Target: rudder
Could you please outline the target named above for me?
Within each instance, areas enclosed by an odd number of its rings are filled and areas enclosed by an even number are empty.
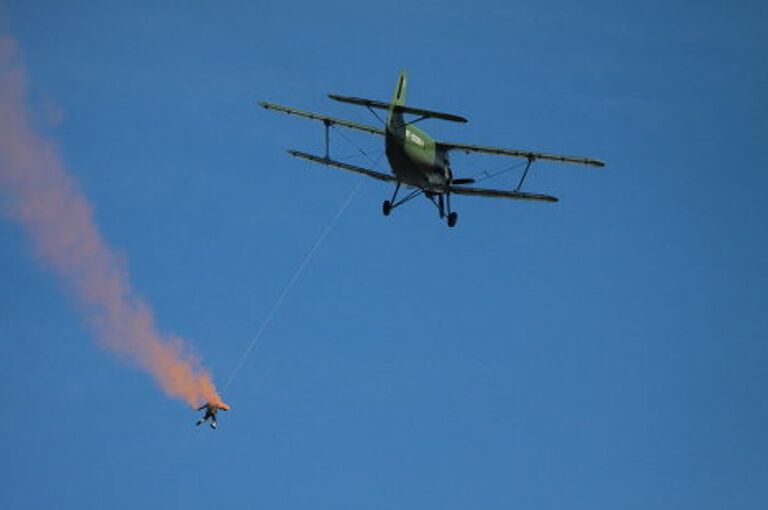
[[[394,112],[394,106],[403,106],[406,100],[407,84],[407,72],[403,69],[399,75],[390,106],[388,120],[387,122],[390,127],[394,127],[398,124],[403,125],[403,120],[402,113],[398,112]]]

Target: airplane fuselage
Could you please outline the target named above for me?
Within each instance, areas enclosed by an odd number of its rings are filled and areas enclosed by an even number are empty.
[[[406,125],[402,122],[392,121],[387,129],[386,142],[386,152],[389,164],[395,176],[405,184],[431,191],[439,192],[450,182],[451,172],[448,158],[446,153],[438,149],[434,139],[423,131],[411,125]]]
[[[426,133],[405,121],[401,107],[405,104],[407,85],[405,73],[401,72],[393,94],[386,125],[386,139],[385,144],[388,161],[394,175],[404,184],[422,189],[427,192],[443,193],[451,180],[451,173],[447,155],[444,150],[439,149],[434,139]]]

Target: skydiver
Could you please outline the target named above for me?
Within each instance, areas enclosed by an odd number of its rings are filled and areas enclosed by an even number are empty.
[[[226,411],[230,409],[228,405],[222,402],[215,404],[217,403],[208,402],[196,410],[200,411],[205,410],[205,415],[197,421],[196,425],[199,426],[209,420],[210,420],[210,426],[212,429],[216,429],[217,425],[216,415],[219,410],[223,410]]]

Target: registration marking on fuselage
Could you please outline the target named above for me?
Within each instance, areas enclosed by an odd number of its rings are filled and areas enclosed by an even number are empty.
[[[410,130],[406,130],[406,137],[408,140],[421,147],[425,147],[425,144],[421,137],[420,137],[411,131]]]

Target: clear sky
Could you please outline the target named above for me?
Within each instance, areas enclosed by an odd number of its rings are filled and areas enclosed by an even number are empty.
[[[273,508],[278,509],[763,508],[768,498],[768,228],[768,120],[768,7],[765,2],[455,2],[451,0],[407,2],[59,2],[28,0],[0,2],[0,31],[16,40],[29,77],[30,105],[40,130],[55,140],[67,168],[92,203],[103,235],[127,259],[134,288],[153,307],[160,329],[185,337],[222,386],[297,267],[362,178],[288,157],[285,148],[322,152],[322,126],[259,109],[256,100],[267,100],[370,123],[375,121],[366,110],[329,101],[329,92],[389,100],[399,69],[409,70],[409,104],[467,116],[467,126],[428,121],[419,125],[440,139],[588,156],[606,160],[606,169],[536,163],[525,189],[560,196],[558,205],[458,197],[459,226],[449,230],[422,199],[382,217],[381,204],[392,188],[367,180],[298,281],[224,396],[232,406],[216,431],[193,427],[198,414],[162,394],[147,375],[98,346],[80,314],[16,223],[0,219],[0,508]],[[456,175],[471,176],[515,163],[501,158],[462,155],[453,161]],[[343,134],[378,158],[383,148],[373,136]],[[355,154],[355,146],[336,135],[331,148],[337,157]],[[511,188],[518,173],[486,183]]]

